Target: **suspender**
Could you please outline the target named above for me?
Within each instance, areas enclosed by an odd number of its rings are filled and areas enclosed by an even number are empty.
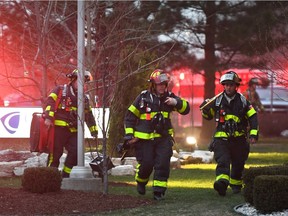
[[[240,94],[240,98],[242,102],[243,106],[244,109],[247,105],[247,101],[246,98],[243,94],[239,93]]]
[[[221,102],[223,98],[223,94],[220,95],[220,96],[216,98],[215,104],[216,108],[215,115],[215,121],[217,122],[224,123],[225,119],[224,121],[225,110],[221,109]],[[243,106],[243,110],[247,105],[247,101],[244,95],[240,93],[238,94],[240,94],[240,98]]]
[[[217,98],[215,102],[216,107],[220,107],[221,102],[223,97],[223,94],[222,94],[218,97]]]
[[[221,102],[223,98],[223,94],[222,94],[216,99],[215,103],[215,107],[216,105],[217,109],[220,107]],[[239,92],[240,96],[240,98],[244,109],[247,105],[247,101],[244,95],[240,93]]]

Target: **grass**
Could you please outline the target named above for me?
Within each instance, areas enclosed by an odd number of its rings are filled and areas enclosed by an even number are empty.
[[[221,197],[213,190],[213,183],[215,179],[215,171],[216,163],[210,164],[196,164],[186,165],[179,169],[171,170],[171,173],[168,184],[168,189],[165,197],[165,201],[158,202],[156,205],[126,210],[122,210],[109,213],[105,213],[105,215],[183,215],[212,216],[216,215],[235,216],[239,214],[234,211],[234,207],[245,202],[243,195],[239,194],[233,194],[229,188],[225,197]],[[288,159],[288,147],[287,141],[279,144],[268,143],[262,144],[256,144],[251,147],[251,152],[244,168],[248,168],[251,166],[266,166],[286,163]],[[134,187],[118,187],[116,188],[110,188],[108,193],[123,194],[128,194],[139,197]],[[109,180],[123,182],[135,185],[133,177],[129,176],[119,177],[113,176],[109,176]],[[150,181],[147,188],[147,192],[144,198],[151,199],[152,197],[151,181]]]
[[[214,180],[214,176],[215,164],[198,164],[194,165],[186,165],[181,169],[171,170],[171,176],[168,183],[168,189],[164,201],[151,206],[113,212],[104,215],[214,215],[236,215],[233,211],[233,207],[243,202],[243,197],[240,195],[233,195],[230,191],[226,197],[220,197],[215,192],[212,187]],[[135,187],[111,188],[110,193],[135,195],[138,197],[141,195],[136,195]],[[118,177],[112,176],[110,180],[125,182],[135,184],[132,177]],[[146,194],[144,197],[148,199],[152,199],[152,194],[151,183],[149,183]]]
[[[123,215],[127,216],[144,215],[168,215],[176,215],[219,216],[217,215],[233,216],[240,215],[232,209],[236,206],[245,202],[243,195],[239,194],[233,194],[229,188],[225,197],[221,197],[213,190],[213,183],[215,179],[215,171],[216,163],[211,164],[193,164],[182,166],[182,168],[171,170],[171,172],[168,184],[168,189],[165,196],[165,200],[158,202],[153,205],[142,207],[103,213],[98,215]],[[288,158],[288,142],[279,143],[277,144],[272,143],[258,144],[251,146],[251,152],[245,167],[248,168],[251,166],[264,166],[280,164],[287,162]],[[131,184],[134,187],[128,186],[109,186],[108,191],[109,194],[123,194],[135,196],[136,198],[152,199],[152,183],[150,181],[147,187],[146,195],[142,196],[138,195],[135,188],[136,185],[133,176],[109,176],[108,178],[110,182],[119,182]],[[17,187],[21,186],[20,178],[0,178],[0,186],[5,187]]]

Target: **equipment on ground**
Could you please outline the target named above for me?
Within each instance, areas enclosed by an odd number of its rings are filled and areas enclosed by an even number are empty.
[[[90,147],[90,151],[92,160],[89,164],[92,170],[92,174],[94,177],[98,177],[102,178],[102,182],[104,179],[103,180],[104,174],[103,175],[104,168],[104,158],[103,154],[99,152],[98,147],[99,147],[98,142],[98,138],[94,139],[93,140],[96,145],[96,151],[94,152],[96,155],[97,156],[93,155],[92,148],[92,146],[89,140],[87,140]],[[106,156],[107,170],[105,171],[107,171],[115,167],[109,156]]]
[[[94,177],[96,177],[98,173],[98,175],[102,180],[103,181],[103,177],[104,177],[103,173],[104,165],[104,157],[99,152],[97,156],[97,157],[92,160],[89,164],[92,170],[92,173]],[[107,171],[115,167],[110,158],[111,157],[107,157],[106,159],[107,163]],[[94,172],[97,172],[97,174],[96,173]]]

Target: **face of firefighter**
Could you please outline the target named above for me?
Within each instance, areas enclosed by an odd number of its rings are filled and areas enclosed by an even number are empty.
[[[156,84],[155,86],[156,94],[159,96],[163,95],[166,91],[167,87],[167,83],[163,82],[164,83]]]
[[[226,83],[222,86],[224,86],[224,90],[226,94],[230,97],[231,97],[236,93],[237,89],[237,87],[236,83],[232,82],[227,82],[229,83]]]

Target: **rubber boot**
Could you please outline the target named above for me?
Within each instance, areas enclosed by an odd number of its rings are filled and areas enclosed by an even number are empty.
[[[137,192],[141,195],[145,195],[146,191],[145,184],[137,182]]]
[[[224,196],[226,195],[227,185],[224,181],[218,180],[219,181],[215,181],[214,184],[214,188],[218,193],[220,196]]]
[[[62,172],[62,178],[69,178],[70,176],[70,174],[63,171]]]

